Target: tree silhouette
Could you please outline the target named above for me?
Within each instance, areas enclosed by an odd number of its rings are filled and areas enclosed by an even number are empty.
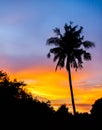
[[[90,110],[93,122],[93,125],[94,129],[102,129],[102,97],[98,99],[93,103],[95,104],[92,104],[92,106],[91,110]]]
[[[69,25],[67,24],[64,25],[64,33],[62,34],[59,28],[55,28],[54,31],[54,32],[56,35],[55,37],[51,37],[47,39],[47,45],[54,45],[55,47],[50,49],[49,54],[48,52],[47,57],[50,58],[52,52],[54,56],[53,59],[53,61],[58,63],[57,64],[55,69],[56,71],[59,66],[60,70],[62,68],[65,66],[68,73],[69,79],[69,81],[71,96],[73,110],[73,114],[75,115],[76,111],[74,100],[73,88],[72,87],[71,71],[71,67],[76,69],[74,70],[76,70],[83,67],[82,65],[83,63],[83,59],[87,61],[91,60],[91,54],[85,50],[88,49],[92,47],[95,47],[95,44],[93,42],[89,41],[88,40],[84,41],[84,37],[85,36],[81,35],[83,28],[84,27],[79,27],[78,29],[78,25],[74,26],[73,27],[72,23],[71,21]]]
[[[91,114],[95,117],[99,117],[99,119],[102,118],[102,98],[100,98],[96,100],[92,106],[91,111],[90,109]]]

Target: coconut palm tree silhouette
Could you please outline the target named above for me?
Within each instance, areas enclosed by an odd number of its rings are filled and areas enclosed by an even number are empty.
[[[91,56],[91,54],[85,50],[96,46],[95,45],[93,42],[89,41],[88,40],[84,41],[84,37],[85,36],[81,35],[83,28],[82,26],[78,27],[78,25],[74,26],[72,22],[70,22],[69,25],[67,24],[64,25],[64,33],[61,33],[60,29],[56,27],[54,30],[53,30],[56,35],[57,36],[48,38],[46,44],[49,45],[54,45],[55,47],[50,49],[48,54],[47,55],[48,58],[50,58],[52,52],[53,56],[54,54],[53,60],[54,62],[58,62],[57,63],[55,70],[57,70],[58,66],[61,70],[61,68],[66,67],[67,73],[68,71],[69,81],[71,96],[73,111],[74,116],[76,112],[74,97],[72,85],[71,72],[71,67],[75,69],[76,70],[80,68],[83,68],[82,63],[83,65],[83,60],[84,60],[88,61],[92,59]]]

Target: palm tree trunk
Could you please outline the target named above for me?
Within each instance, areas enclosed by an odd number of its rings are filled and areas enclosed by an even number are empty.
[[[73,110],[73,114],[75,115],[76,114],[76,110],[75,106],[74,97],[72,85],[71,72],[70,68],[70,64],[69,63],[68,68],[67,72],[68,70],[69,82],[71,95],[72,104]]]

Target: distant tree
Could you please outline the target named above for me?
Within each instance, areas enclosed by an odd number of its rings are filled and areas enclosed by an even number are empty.
[[[64,116],[64,114],[67,115],[68,113],[68,107],[67,109],[66,104],[63,104],[58,108],[57,113],[62,113]]]
[[[85,50],[96,46],[95,45],[93,42],[89,41],[88,40],[84,41],[84,36],[81,35],[83,28],[84,27],[79,27],[78,29],[78,25],[74,26],[73,26],[71,21],[69,25],[65,24],[64,27],[64,33],[62,34],[59,28],[55,28],[54,31],[54,32],[56,35],[55,37],[51,37],[47,39],[47,45],[54,45],[55,47],[50,49],[49,54],[48,52],[47,57],[50,58],[51,54],[51,52],[54,56],[53,61],[58,63],[57,64],[55,69],[56,71],[59,66],[60,70],[62,68],[65,66],[69,76],[69,82],[71,94],[72,103],[73,111],[74,116],[76,112],[76,110],[74,100],[73,88],[72,87],[71,71],[71,67],[76,69],[84,67],[82,66],[83,62],[83,59],[87,61],[91,60],[91,54]]]
[[[102,128],[102,98],[100,98],[96,100],[92,106],[91,110],[90,111],[93,123],[92,121],[93,130],[94,129],[99,130],[100,129],[101,130]]]
[[[100,116],[102,120],[102,98],[100,98],[96,100],[92,106],[91,111],[90,109],[91,114],[95,117],[99,117],[100,119]]]
[[[68,106],[67,108],[66,104],[62,104],[58,109],[56,112],[57,116],[59,116],[59,118],[63,118],[62,121],[64,119],[65,120],[69,117],[73,116],[72,115],[69,111]]]

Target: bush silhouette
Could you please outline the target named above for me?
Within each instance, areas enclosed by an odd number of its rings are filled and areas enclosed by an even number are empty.
[[[100,98],[96,100],[92,106],[91,111],[90,109],[91,115],[93,120],[94,128],[98,129],[102,129],[102,98]]]

